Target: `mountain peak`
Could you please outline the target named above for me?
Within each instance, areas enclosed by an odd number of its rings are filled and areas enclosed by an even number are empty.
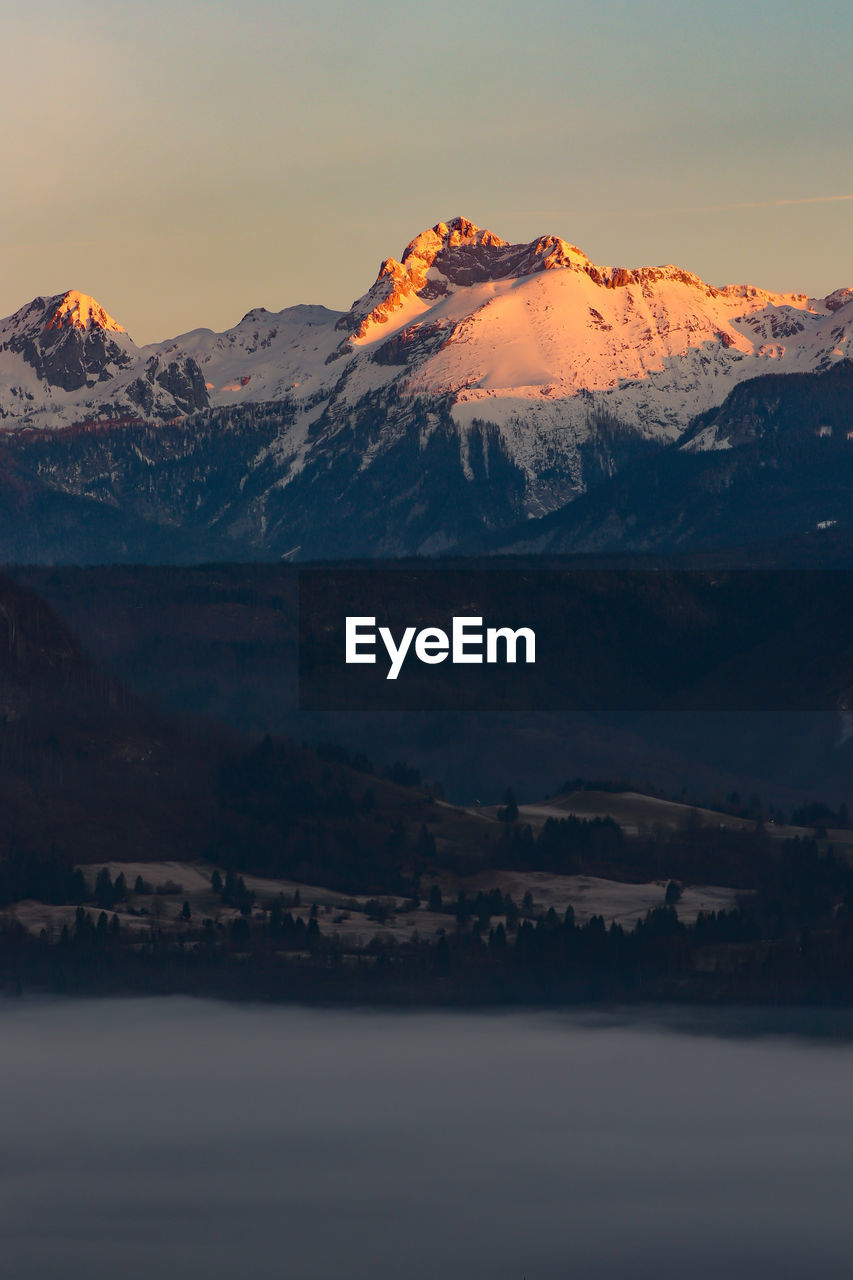
[[[401,261],[404,265],[412,258],[432,261],[438,253],[445,249],[484,244],[499,247],[507,247],[508,243],[489,230],[481,228],[463,216],[456,216],[447,223],[439,222],[430,229],[423,231],[408,244],[402,255]]]
[[[69,290],[64,293],[45,300],[46,322],[43,328],[47,330],[71,327],[87,331],[94,328],[112,332],[125,333],[126,329],[112,317],[105,310],[93,297],[76,290]]]
[[[463,287],[516,278],[557,268],[570,268],[586,272],[602,283],[605,277],[578,247],[552,235],[545,235],[526,243],[512,244],[461,215],[446,222],[439,222],[410,241],[399,260],[388,258],[381,265],[375,283],[338,322],[338,327],[349,331],[348,341],[357,341],[370,335],[376,325],[383,325],[413,297],[427,306]]]
[[[137,349],[123,327],[93,298],[74,289],[60,294],[36,298],[0,323],[0,349],[21,356],[41,381],[56,389],[76,391],[108,379],[116,370],[129,367]]]
[[[68,290],[60,294],[37,297],[0,322],[0,343],[8,342],[15,350],[21,342],[27,341],[56,343],[61,335],[76,333],[80,335],[111,334],[129,342],[126,331],[93,297],[76,290]]]

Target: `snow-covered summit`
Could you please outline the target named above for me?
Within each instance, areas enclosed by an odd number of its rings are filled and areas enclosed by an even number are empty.
[[[56,337],[61,331],[71,329],[87,332],[98,330],[114,334],[126,335],[126,329],[108,313],[93,297],[75,290],[71,290],[52,296],[35,298],[12,315],[0,321],[0,342],[9,342],[15,339],[35,338],[52,332]]]
[[[70,325],[79,329],[88,330],[95,328],[118,333],[126,333],[125,328],[109,315],[103,307],[91,296],[75,290],[70,290],[63,294],[47,300],[49,315],[45,327],[49,329],[66,327]]]
[[[208,403],[196,371],[186,361],[172,368],[155,356],[146,358],[121,325],[92,296],[73,290],[52,296],[36,298],[0,323],[0,418],[9,424],[58,426],[93,420],[124,418],[171,418]]]
[[[428,305],[458,289],[495,280],[518,278],[540,271],[569,266],[586,269],[592,265],[579,248],[553,236],[544,236],[530,243],[513,245],[489,230],[481,228],[465,217],[459,216],[422,232],[407,245],[399,260],[388,258],[381,264],[377,278],[370,290],[355,301],[350,309],[338,322],[338,328],[347,329],[350,342],[368,338],[374,329],[400,313],[410,299]]]
[[[201,328],[145,349],[161,358],[170,361],[192,358],[200,368],[212,403],[219,404],[281,400],[298,392],[301,399],[329,382],[328,359],[340,340],[334,329],[341,313],[316,305],[301,304],[274,313],[263,307],[253,308],[232,328],[220,333]]]

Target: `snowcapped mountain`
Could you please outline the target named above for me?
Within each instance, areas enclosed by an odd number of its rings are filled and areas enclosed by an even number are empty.
[[[70,427],[79,423],[96,432],[83,446],[78,426],[54,440],[27,439],[15,448],[17,461],[30,462],[42,482],[181,528],[203,512],[207,527],[263,555],[437,552],[476,532],[553,511],[588,488],[595,477],[615,471],[633,450],[678,441],[696,417],[720,405],[745,380],[767,373],[823,372],[846,358],[853,328],[853,290],[841,289],[823,299],[773,293],[748,285],[710,286],[689,272],[671,265],[630,269],[593,264],[578,247],[552,236],[514,245],[460,217],[417,235],[398,260],[387,259],[374,284],[344,313],[303,305],[276,313],[253,309],[234,328],[218,334],[202,329],[140,349],[92,298],[73,293],[37,300],[0,324],[0,418],[3,425]],[[700,451],[730,444],[717,423],[689,436],[689,448]]]
[[[307,428],[321,420],[331,436],[365,397],[393,391],[398,408],[381,423],[386,442],[395,436],[394,418],[405,431],[405,406],[427,399],[446,405],[459,432],[461,458],[465,463],[467,431],[476,420],[497,424],[508,455],[525,474],[528,511],[548,510],[584,487],[579,449],[598,418],[614,419],[656,441],[675,440],[695,415],[721,403],[735,383],[764,372],[821,370],[845,356],[853,324],[853,291],[843,288],[821,301],[798,294],[775,294],[746,284],[716,288],[678,267],[615,268],[595,265],[576,247],[552,235],[515,246],[461,217],[423,232],[407,246],[400,261],[385,260],[372,287],[343,314],[301,306],[276,314],[253,310],[235,328],[218,336],[200,330],[155,348],[164,360],[195,359],[203,371],[212,405],[293,399],[302,410],[286,447],[296,469],[306,460]]]
[[[208,401],[203,382],[193,361],[184,358],[168,363],[156,352],[147,353],[136,346],[124,328],[91,297],[73,290],[47,298],[40,297],[0,323],[0,421],[7,425],[62,426],[95,419],[110,420],[126,417],[164,420],[205,407]]]

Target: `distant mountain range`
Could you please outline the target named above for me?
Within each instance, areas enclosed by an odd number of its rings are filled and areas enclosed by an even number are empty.
[[[844,483],[850,415],[848,341],[853,328],[853,290],[840,289],[821,300],[738,285],[716,288],[678,267],[615,268],[595,265],[577,248],[553,236],[514,246],[460,217],[416,236],[400,258],[385,260],[372,287],[344,313],[302,305],[275,314],[255,309],[222,335],[203,329],[141,349],[92,297],[75,292],[37,299],[0,323],[0,553],[7,560],[172,560],[432,554],[475,547],[505,550],[672,549],[767,537],[845,522]],[[797,495],[784,522],[772,516],[782,472]],[[766,496],[739,503],[745,479],[769,468]]]

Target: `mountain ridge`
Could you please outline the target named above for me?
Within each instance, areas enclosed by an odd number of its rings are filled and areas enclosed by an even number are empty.
[[[435,554],[494,530],[559,510],[641,453],[682,442],[695,452],[729,447],[717,427],[695,428],[696,418],[720,408],[733,388],[768,373],[823,373],[847,361],[853,325],[853,290],[840,288],[821,300],[744,285],[712,286],[680,267],[602,268],[561,238],[547,235],[517,246],[461,217],[421,232],[397,259],[385,259],[371,287],[344,313],[306,304],[275,312],[255,307],[223,334],[201,329],[141,348],[87,295],[70,293],[37,300],[0,324],[0,438],[41,485],[173,530],[193,528],[193,538],[239,547],[239,555]]]
[[[219,334],[203,328],[140,348],[95,299],[74,290],[33,301],[0,322],[0,351],[21,354],[53,390],[78,391],[86,379],[64,386],[41,372],[30,348],[70,337],[112,335],[98,367],[83,371],[105,384],[115,380],[119,394],[129,394],[118,374],[135,362],[147,369],[155,359],[158,373],[173,363],[211,364],[215,378],[204,377],[204,393],[172,405],[175,415],[233,402],[234,392],[256,403],[306,386],[330,392],[340,373],[327,367],[342,358],[363,355],[387,369],[393,365],[374,344],[397,334],[421,389],[452,394],[459,424],[470,422],[469,401],[484,399],[485,417],[502,423],[506,416],[494,401],[510,396],[570,399],[585,391],[603,392],[665,372],[661,362],[686,356],[705,341],[750,359],[796,361],[814,367],[848,337],[846,323],[853,318],[853,289],[839,288],[822,300],[795,293],[778,293],[745,284],[710,285],[694,273],[672,264],[631,268],[596,265],[578,247],[552,234],[515,245],[461,216],[423,231],[409,242],[399,259],[384,259],[373,285],[343,313],[305,303],[276,312],[254,307],[235,325]],[[544,300],[545,309],[572,313],[555,316],[532,339],[539,352],[523,380],[518,359],[510,369],[491,368],[474,349],[476,365],[466,374],[430,357],[451,346],[471,346],[469,330],[476,321],[492,348],[525,342],[524,330],[542,319],[515,314],[509,295],[520,286],[528,313],[539,304],[529,289],[546,275],[572,287],[589,281],[591,296],[569,302],[557,293]],[[0,369],[0,414],[9,424],[76,425],[92,416],[98,398],[39,406],[33,387],[28,397],[12,396]],[[131,401],[139,418],[162,420],[165,406],[138,395]],[[832,320],[832,334],[817,333],[819,350],[804,352],[801,334],[822,329],[821,320]],[[124,416],[106,395],[95,417]],[[280,375],[285,346],[290,350],[289,385]],[[626,359],[626,350],[639,339],[642,361]],[[607,315],[591,303],[608,294],[622,295],[615,307],[612,295],[604,304]],[[620,345],[616,336],[622,329],[631,341]],[[688,302],[706,309],[689,316]],[[440,344],[423,343],[440,332]],[[228,349],[230,363],[215,360]]]

